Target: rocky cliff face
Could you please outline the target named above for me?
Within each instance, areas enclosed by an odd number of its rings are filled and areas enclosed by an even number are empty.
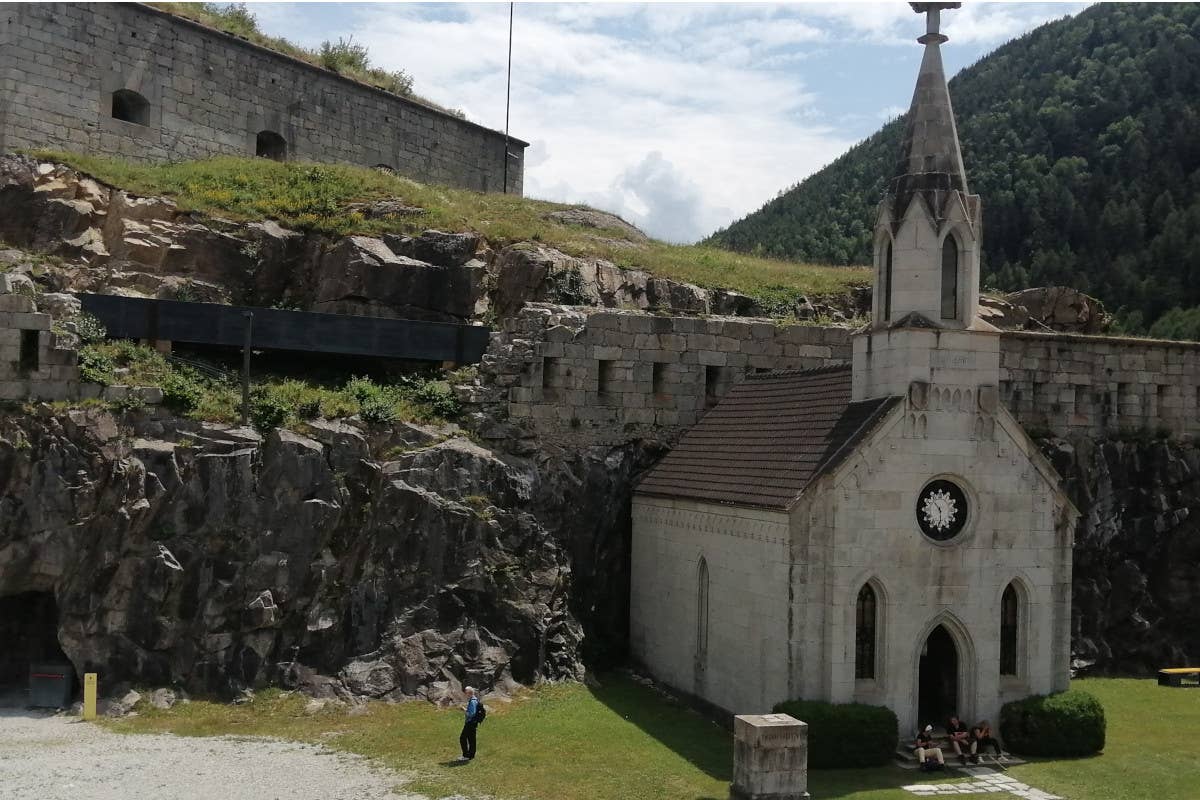
[[[1091,440],[1081,437],[1042,440],[1043,450],[1063,477],[1073,501],[1082,512],[1074,547],[1073,648],[1077,669],[1143,675],[1165,666],[1190,664],[1200,657],[1200,449],[1192,442]]]
[[[581,677],[584,628],[600,647],[623,641],[628,485],[640,458],[634,449],[522,459],[491,453],[462,438],[443,438],[427,431],[382,435],[340,423],[317,422],[303,435],[279,429],[262,439],[251,431],[203,427],[168,418],[122,430],[106,411],[56,413],[44,408],[36,415],[7,414],[0,419],[0,585],[8,596],[29,592],[53,593],[57,605],[60,644],[78,670],[97,669],[108,679],[179,685],[194,691],[225,693],[276,682],[320,692],[387,697],[452,697],[463,683],[503,688],[512,682]]]

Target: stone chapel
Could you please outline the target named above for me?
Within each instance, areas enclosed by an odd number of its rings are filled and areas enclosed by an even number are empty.
[[[852,365],[750,375],[725,395],[639,483],[632,505],[631,645],[635,656],[656,679],[721,711],[736,714],[766,713],[779,701],[796,698],[884,705],[895,711],[903,735],[926,723],[942,724],[950,714],[997,723],[1001,704],[1027,695],[1066,690],[1069,678],[1072,534],[1078,516],[1053,469],[999,398],[999,333],[977,316],[982,215],[980,197],[969,192],[940,52],[939,12],[959,3],[912,3],[927,19],[924,50],[901,151],[875,221],[872,324],[854,336]]]

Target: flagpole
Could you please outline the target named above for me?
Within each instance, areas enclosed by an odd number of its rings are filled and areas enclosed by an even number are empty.
[[[510,2],[510,11],[506,89],[505,137],[504,144],[503,187],[503,192],[508,194],[508,172],[510,156],[509,149],[509,132],[511,85],[512,53],[513,15],[514,2]]]

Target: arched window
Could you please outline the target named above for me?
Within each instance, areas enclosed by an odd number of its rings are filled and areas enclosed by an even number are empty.
[[[708,641],[709,617],[709,572],[705,558],[701,557],[699,562],[697,592],[696,643],[696,652],[698,657],[702,657],[706,654]]]
[[[943,244],[942,253],[941,288],[941,319],[957,319],[958,305],[958,248],[955,237],[951,234],[946,236]]]
[[[278,161],[286,161],[287,153],[287,142],[281,135],[274,131],[264,130],[258,133],[256,139],[256,156],[267,158]]]
[[[148,125],[149,121],[150,104],[146,98],[137,92],[126,89],[121,89],[113,92],[111,100],[111,116],[115,119],[140,125]]]
[[[874,589],[868,584],[864,584],[857,595],[855,634],[855,679],[875,679],[877,598]]]
[[[1000,674],[1006,676],[1014,676],[1018,675],[1017,664],[1017,658],[1019,623],[1019,596],[1014,585],[1010,583],[1005,589],[1002,596],[1001,605],[1000,656]]]
[[[892,263],[892,243],[889,238],[885,251],[883,284],[882,288],[883,294],[883,321],[889,321],[891,316],[892,296],[892,274],[893,270]]]

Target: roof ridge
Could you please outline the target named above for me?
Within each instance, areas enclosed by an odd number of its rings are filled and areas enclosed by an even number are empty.
[[[766,378],[823,374],[830,374],[841,371],[848,371],[852,368],[850,363],[840,363],[811,368],[796,368],[772,370],[768,372],[753,373],[746,376],[745,380],[758,380]]]

